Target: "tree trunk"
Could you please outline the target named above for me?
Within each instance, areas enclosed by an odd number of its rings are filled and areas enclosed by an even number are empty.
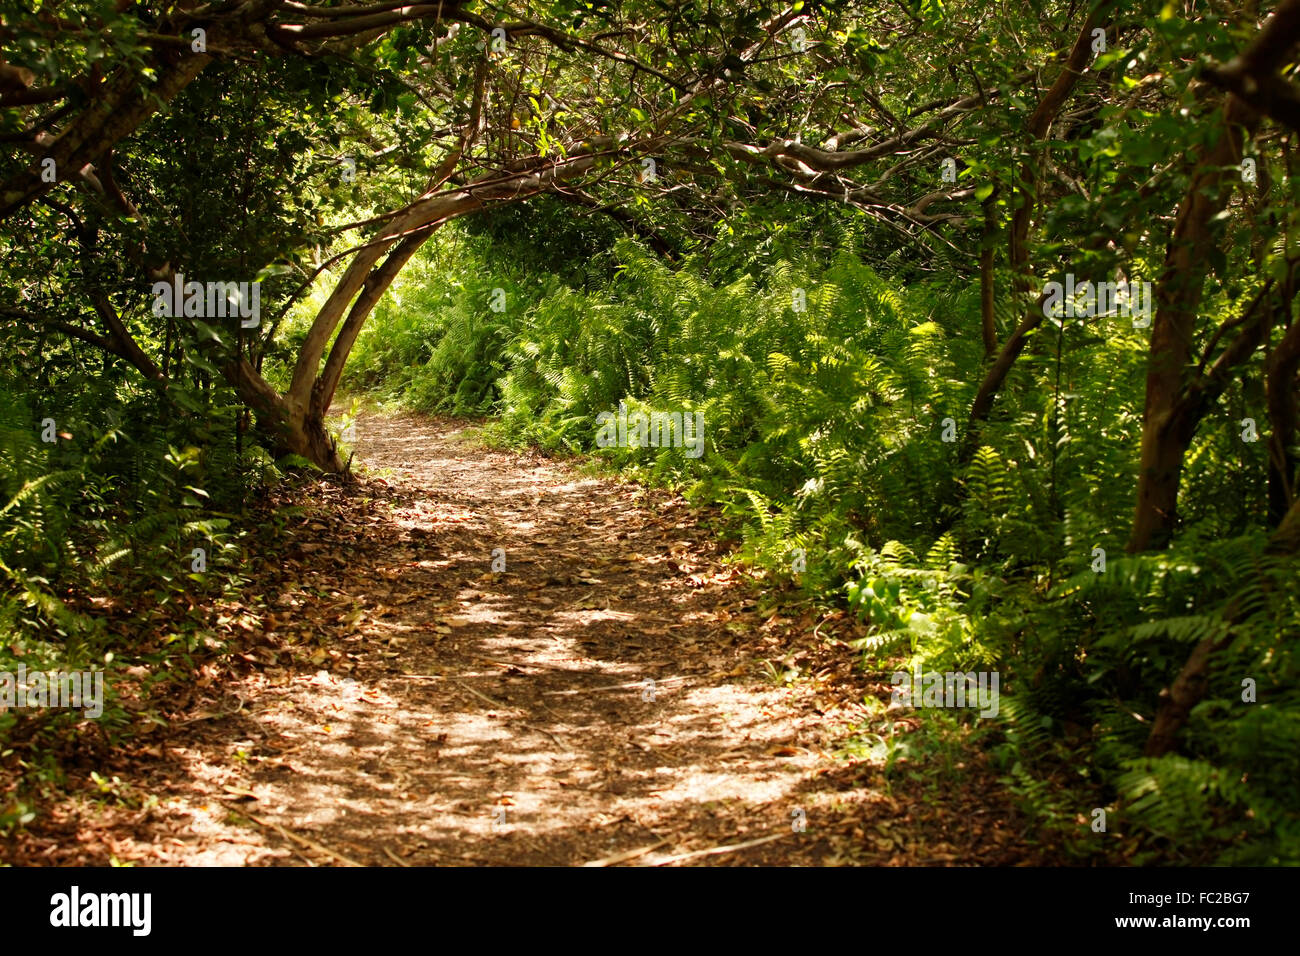
[[[159,81],[151,86],[142,85],[133,68],[125,68],[107,82],[106,87],[69,128],[65,130],[31,166],[0,184],[0,220],[5,219],[56,185],[42,180],[42,160],[54,158],[57,181],[66,181],[87,165],[99,162],[116,143],[133,132],[162,106],[169,102],[194,79],[212,59],[206,53],[178,56],[176,63],[159,67]]]
[[[1296,499],[1295,479],[1297,470],[1296,456],[1293,451],[1300,425],[1300,411],[1297,407],[1296,377],[1300,367],[1300,322],[1293,322],[1270,358],[1266,376],[1267,401],[1270,421],[1268,479],[1269,524],[1277,526]],[[1284,306],[1283,314],[1289,314],[1289,308]]]
[[[1002,347],[981,383],[971,407],[966,434],[958,461],[964,464],[971,460],[979,445],[979,424],[986,420],[998,394],[1016,360],[1024,349],[1032,332],[1040,326],[1044,317],[1042,311],[1045,295],[1040,295]]]
[[[1255,115],[1243,102],[1230,95],[1222,113],[1222,131],[1216,143],[1204,148],[1178,213],[1155,294],[1156,310],[1150,340],[1138,491],[1132,528],[1127,550],[1130,554],[1166,546],[1177,523],[1176,506],[1184,457],[1198,423],[1175,413],[1186,394],[1196,321],[1209,253],[1215,244],[1210,222],[1225,207],[1230,189],[1231,170],[1241,159],[1242,125],[1255,123]]]
[[[1026,125],[1026,132],[1031,141],[1031,148],[1046,136],[1056,116],[1074,89],[1092,54],[1092,30],[1106,17],[1113,0],[1103,0],[1086,18],[1062,69],[1051,86],[1041,99]],[[1029,334],[1041,324],[1044,297],[1040,296],[1008,339],[981,383],[968,418],[966,434],[959,460],[963,464],[969,461],[978,447],[980,427],[987,418],[1010,369],[1027,344]],[[1013,211],[1009,231],[1009,264],[1015,275],[1015,289],[1020,297],[1028,297],[1031,287],[1028,238],[1033,209],[1036,203],[1038,178],[1035,159],[1031,154],[1019,170],[1017,204]]]
[[[597,151],[611,147],[613,141],[603,137],[574,149],[559,160],[532,158],[477,178],[465,187],[425,194],[378,230],[370,244],[358,252],[316,316],[298,355],[290,391],[281,396],[244,360],[226,364],[225,373],[244,401],[258,413],[259,424],[276,438],[277,447],[301,455],[328,472],[342,473],[347,470],[323,423],[351,349],[371,312],[397,275],[431,233],[452,218],[479,210],[489,201],[517,202],[547,190],[557,183],[579,177],[593,168]],[[347,310],[349,310],[322,370],[321,363],[326,347]]]
[[[1249,617],[1250,609],[1239,595],[1224,612],[1226,627],[1223,634],[1202,639],[1194,648],[1171,686],[1163,692],[1152,729],[1144,748],[1144,756],[1159,757],[1173,749],[1180,731],[1194,706],[1204,697],[1209,685],[1209,666],[1213,654],[1227,645],[1232,639],[1232,626]],[[1278,528],[1269,539],[1266,555],[1286,557],[1300,551],[1300,501],[1295,501],[1287,512]]]
[[[299,455],[329,474],[344,474],[347,470],[338,453],[336,444],[325,427],[323,417],[305,406],[295,406],[266,382],[244,358],[225,363],[222,371],[242,400],[256,415],[259,428],[269,439],[277,455],[291,453]]]
[[[400,212],[400,216],[382,226],[367,247],[357,252],[337,285],[316,316],[301,347],[287,399],[293,408],[317,405],[326,390],[332,398],[333,386],[318,388],[318,374],[325,350],[352,299],[361,292],[360,304],[365,302],[351,331],[352,341],[376,302],[418,245],[409,248],[404,257],[397,251],[396,268],[386,274],[385,266],[373,269],[387,251],[411,238],[424,237],[449,219],[482,209],[488,201],[507,202],[519,201],[541,193],[559,183],[579,177],[593,168],[596,154],[614,144],[610,137],[600,137],[575,148],[562,158],[548,161],[535,156],[479,177],[462,188],[426,194]],[[347,341],[335,366],[329,372],[336,384],[352,342]],[[362,291],[369,285],[374,296]]]
[[[389,255],[381,267],[370,275],[341,328],[320,377],[313,387],[309,410],[310,415],[323,418],[331,404],[349,354],[366,320],[405,264],[433,233],[429,231],[403,240]]]

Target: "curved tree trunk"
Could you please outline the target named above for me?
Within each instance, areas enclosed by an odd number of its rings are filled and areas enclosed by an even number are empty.
[[[298,356],[290,389],[282,396],[245,360],[228,363],[222,371],[246,403],[257,413],[259,424],[274,440],[279,449],[299,454],[329,473],[344,473],[348,470],[323,422],[351,350],[367,318],[407,262],[436,229],[452,218],[483,209],[486,204],[520,201],[549,190],[558,183],[580,177],[593,169],[598,153],[613,146],[613,141],[606,138],[579,146],[556,160],[534,157],[480,177],[468,185],[425,195],[401,211],[401,215],[378,229],[373,240],[354,257],[315,318]],[[327,359],[324,350],[339,329]]]
[[[42,180],[42,164],[45,159],[54,159],[57,181],[67,181],[87,165],[97,163],[121,140],[133,132],[162,106],[169,102],[195,78],[212,59],[206,53],[175,57],[175,62],[160,68],[158,82],[148,88],[142,85],[134,70],[124,68],[108,81],[85,112],[66,130],[25,170],[12,176],[0,185],[0,221],[52,189],[55,183]]]
[[[430,231],[406,238],[391,252],[381,267],[375,270],[367,280],[341,328],[320,377],[314,384],[309,409],[309,417],[323,418],[332,401],[350,352],[365,322],[396,276],[414,254],[432,235]]]
[[[1184,458],[1204,410],[1186,403],[1196,320],[1210,251],[1215,247],[1211,223],[1226,204],[1231,188],[1232,169],[1242,157],[1243,125],[1255,123],[1255,112],[1231,95],[1222,111],[1222,131],[1216,143],[1203,150],[1178,214],[1155,295],[1156,307],[1150,340],[1138,491],[1132,528],[1127,548],[1129,554],[1166,546],[1177,522],[1176,507]]]
[[[238,361],[230,362],[223,366],[222,371],[244,403],[254,411],[260,429],[269,439],[277,454],[293,453],[305,458],[327,473],[342,474],[347,470],[338,453],[336,443],[325,428],[323,414],[310,414],[306,407],[295,408],[260,376],[247,360],[241,357]]]

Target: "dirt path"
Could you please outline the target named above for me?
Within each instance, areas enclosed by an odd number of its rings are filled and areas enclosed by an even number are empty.
[[[349,491],[328,485],[293,522],[292,546],[279,558],[272,613],[251,626],[242,671],[213,678],[161,741],[121,765],[115,800],[81,800],[53,815],[42,854],[51,862],[134,862],[138,865],[429,864],[670,864],[1007,862],[1013,819],[984,789],[950,809],[885,786],[876,764],[834,759],[833,747],[865,713],[860,701],[873,687],[852,669],[853,655],[813,636],[815,620],[760,614],[745,580],[723,564],[714,539],[680,500],[605,479],[586,478],[564,463],[486,449],[463,436],[464,423],[370,416],[357,424],[361,484]],[[803,676],[787,686],[764,677],[763,658]]]

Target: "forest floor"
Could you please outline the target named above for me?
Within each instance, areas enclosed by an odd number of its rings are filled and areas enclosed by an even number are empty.
[[[221,610],[237,651],[206,670],[157,733],[99,753],[95,784],[84,766],[53,806],[0,850],[5,861],[26,864],[243,865],[694,865],[937,865],[1042,863],[1051,852],[1029,840],[1026,825],[983,757],[965,751],[887,774],[880,759],[848,756],[844,744],[869,720],[879,729],[889,690],[887,676],[863,674],[844,639],[861,635],[860,624],[801,605],[761,609],[758,585],[726,557],[704,514],[669,493],[581,473],[567,462],[486,447],[465,422],[370,413],[357,422],[356,484],[316,483],[300,491],[276,552],[258,555],[249,590],[258,592],[260,613]],[[914,712],[888,719],[892,733],[920,736]]]

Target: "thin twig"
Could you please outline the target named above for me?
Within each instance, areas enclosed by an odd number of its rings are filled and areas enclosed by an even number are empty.
[[[574,668],[528,662],[509,662],[479,657],[478,660],[502,667],[529,668],[549,670],[562,673],[575,674],[582,674],[588,672]]]
[[[786,837],[788,833],[779,833],[777,834],[738,844],[719,846],[690,852],[670,857],[654,862],[653,866],[661,866],[694,858],[731,852],[756,846],[774,841]]]
[[[381,848],[387,856],[400,866],[405,867],[409,867],[412,865],[398,857],[389,847],[385,846]]]
[[[566,751],[572,752],[572,749],[553,733],[545,728],[528,724],[520,724],[525,728],[542,733],[550,737],[558,745]]]
[[[617,685],[609,685],[594,688],[543,692],[545,696],[572,695],[620,689],[643,687],[647,680],[651,681],[656,687],[661,684],[677,681],[686,680],[684,675],[661,679],[649,678],[644,678],[638,681]]]
[[[605,867],[635,859],[669,842],[669,838],[664,838],[657,842],[637,849],[622,852],[582,864],[583,867]]]
[[[287,839],[326,855],[348,866],[357,867],[364,867],[365,865],[349,858],[317,842],[296,834],[273,822],[262,819],[244,810],[235,810],[241,815],[246,817],[260,826],[274,830]]]
[[[513,709],[510,705],[503,704],[465,684],[464,683],[463,688],[491,705],[498,710]],[[462,678],[450,678],[459,682]]]

